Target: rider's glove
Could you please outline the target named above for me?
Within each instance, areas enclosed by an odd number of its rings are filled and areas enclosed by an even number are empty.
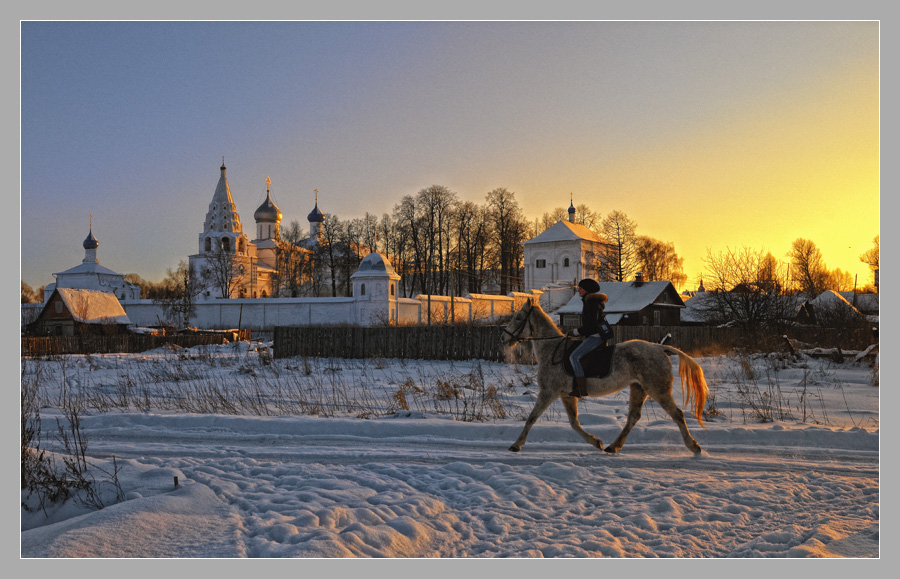
[[[578,336],[579,334],[578,330],[577,329],[573,329],[571,333],[574,336]]]

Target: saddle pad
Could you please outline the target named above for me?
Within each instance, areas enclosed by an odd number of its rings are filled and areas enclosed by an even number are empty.
[[[585,372],[585,376],[591,378],[601,378],[605,377],[609,374],[611,367],[611,361],[616,345],[599,346],[582,359],[582,366]],[[581,342],[577,340],[569,340],[567,344],[563,363],[566,374],[570,376],[575,376],[570,361],[570,354],[579,346]]]

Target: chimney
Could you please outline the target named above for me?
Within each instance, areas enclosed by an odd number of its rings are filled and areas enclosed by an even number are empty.
[[[641,286],[643,283],[643,273],[641,272],[636,272],[635,277],[634,286],[637,287]]]

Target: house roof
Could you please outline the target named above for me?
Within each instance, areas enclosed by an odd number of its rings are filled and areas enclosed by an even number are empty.
[[[537,236],[525,242],[526,244],[578,240],[583,240],[601,243],[608,243],[608,241],[602,238],[591,230],[583,225],[561,220]]]
[[[686,306],[669,281],[647,281],[638,285],[634,282],[600,282],[600,293],[606,294],[608,298],[604,311],[609,321],[614,324],[612,315],[637,312],[648,306],[670,287],[672,288],[671,295],[678,296],[677,301],[665,305],[682,308]],[[576,293],[568,302],[557,310],[556,314],[567,313],[580,313],[582,309],[582,301],[580,295]]]
[[[58,293],[75,320],[84,323],[106,323],[110,321],[119,324],[131,325],[131,322],[117,298],[112,293],[90,290],[66,288],[58,288],[54,291]]]
[[[61,272],[53,274],[57,276],[61,275],[84,274],[99,274],[123,277],[122,275],[101,265],[98,262],[83,262],[76,266]]]
[[[840,295],[850,303],[855,305],[856,308],[862,312],[868,314],[877,314],[879,311],[879,294],[866,293],[866,294],[857,293],[850,291],[852,292],[839,292]]]

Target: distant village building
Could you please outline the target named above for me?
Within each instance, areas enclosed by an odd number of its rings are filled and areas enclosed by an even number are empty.
[[[69,288],[91,290],[110,293],[120,300],[140,298],[140,287],[136,285],[125,281],[125,275],[113,271],[99,264],[97,253],[99,242],[92,232],[92,226],[82,245],[86,255],[80,264],[64,271],[52,274],[56,279],[55,283],[48,284],[44,290],[44,303],[48,300],[55,289]]]
[[[570,202],[568,222],[561,220],[540,234],[524,243],[524,290],[540,289],[553,284],[569,284],[573,287],[580,279],[589,278],[597,280],[605,279],[607,271],[616,251],[615,245],[584,226],[575,222],[575,206]]]
[[[56,288],[51,294],[38,315],[36,320],[27,327],[27,333],[38,335],[104,335],[126,333],[131,323],[121,303],[111,292],[68,288]]]
[[[680,312],[686,305],[670,281],[643,281],[642,274],[638,273],[632,282],[600,282],[600,293],[606,294],[608,298],[604,312],[608,322],[613,325],[630,326],[668,326],[681,324]],[[581,326],[582,299],[576,293],[569,303],[557,310],[560,320],[560,326],[568,328]]]

